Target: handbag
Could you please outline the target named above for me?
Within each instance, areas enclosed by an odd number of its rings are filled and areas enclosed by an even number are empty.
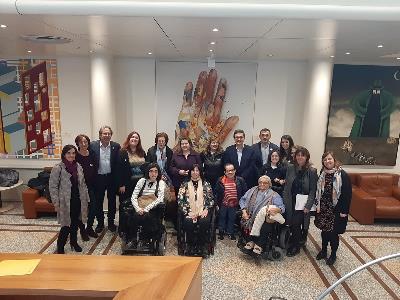
[[[143,209],[156,200],[158,198],[153,194],[149,195],[143,195],[139,197],[138,198],[138,204],[141,209]]]

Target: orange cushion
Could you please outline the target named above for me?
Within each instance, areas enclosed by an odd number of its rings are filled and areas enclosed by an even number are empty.
[[[35,205],[36,211],[41,212],[54,212],[54,206],[53,204],[48,202],[48,200],[44,197],[39,197],[39,198],[35,200]]]
[[[372,196],[377,197],[388,197],[392,196],[393,180],[393,176],[390,174],[360,174],[359,179],[359,186],[366,192]]]
[[[399,218],[400,220],[400,201],[392,197],[376,197],[376,212],[375,217],[378,218]]]

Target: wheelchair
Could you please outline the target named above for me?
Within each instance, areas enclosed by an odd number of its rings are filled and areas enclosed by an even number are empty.
[[[261,256],[264,260],[278,261],[282,260],[284,256],[286,249],[288,249],[290,243],[291,235],[289,228],[286,224],[273,223],[274,228],[273,229],[273,233],[268,237],[268,241],[267,243],[268,247],[264,247]],[[241,227],[239,232],[239,236],[237,244],[237,247],[241,249],[246,245],[246,243],[250,241],[250,231],[242,227]]]
[[[138,230],[136,232],[132,232],[132,217],[135,213],[135,209],[130,201],[126,201],[125,203],[121,203],[120,208],[120,218],[119,235],[121,239],[121,255],[134,254],[147,254],[159,256],[164,256],[166,250],[167,234],[166,229],[163,223],[166,205],[163,203],[159,204],[151,210],[159,221],[158,226],[158,230],[150,233],[145,232],[142,226],[138,226]]]
[[[200,256],[206,258],[214,254],[214,250],[216,242],[216,225],[215,227],[216,211],[215,206],[213,206],[208,213],[210,216],[210,223],[207,230],[206,237],[206,241],[205,245],[199,245],[196,239],[193,244],[190,245],[187,240],[187,235],[184,229],[184,222],[186,217],[183,212],[180,208],[178,209],[177,226],[178,254],[188,256]],[[205,247],[207,252],[206,254],[203,253],[202,248]],[[198,229],[198,224],[195,228],[194,236],[196,237],[196,228]]]

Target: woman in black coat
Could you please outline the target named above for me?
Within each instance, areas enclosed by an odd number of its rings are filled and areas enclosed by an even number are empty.
[[[224,175],[223,156],[223,150],[218,141],[214,139],[211,139],[205,151],[201,153],[201,158],[203,165],[204,179],[210,183],[215,194],[216,184],[219,178]]]
[[[317,211],[315,221],[315,225],[321,230],[322,248],[316,257],[317,260],[327,258],[327,247],[329,242],[331,247],[331,253],[329,257],[326,261],[327,265],[333,265],[336,260],[336,254],[339,244],[339,235],[345,232],[347,224],[350,204],[352,196],[352,190],[350,178],[346,172],[341,168],[339,163],[335,160],[333,152],[327,150],[322,157],[322,162],[323,168],[319,177],[317,185],[316,199]]]
[[[264,175],[268,176],[271,180],[272,184],[271,188],[281,196],[282,196],[283,192],[286,174],[286,168],[282,163],[279,152],[279,150],[275,150],[270,153],[270,154],[268,158],[268,162],[262,167],[262,170],[260,176]]]

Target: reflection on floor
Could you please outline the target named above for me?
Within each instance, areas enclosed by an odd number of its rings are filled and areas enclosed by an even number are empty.
[[[399,223],[381,223],[371,226],[363,226],[352,220],[348,224],[347,232],[341,236],[337,262],[333,267],[327,266],[324,261],[316,261],[315,257],[320,249],[320,232],[312,224],[306,246],[299,255],[293,258],[286,257],[280,262],[263,261],[261,265],[257,265],[238,250],[235,242],[227,239],[217,242],[214,256],[203,261],[203,299],[269,299],[273,297],[281,297],[287,299],[314,299],[323,291],[340,277],[363,264],[373,259],[400,251],[400,228]],[[1,235],[0,252],[54,253],[56,247],[55,242],[57,238],[59,227],[54,216],[42,216],[38,219],[28,220],[24,219],[21,203],[14,202],[15,208],[5,213],[0,215],[0,229]],[[359,273],[335,289],[329,298],[334,299],[400,299],[400,259],[390,260]],[[120,238],[109,231],[104,231],[98,238],[87,242],[79,241],[85,255],[120,255]],[[169,229],[167,255],[177,255],[176,237]],[[68,247],[65,247],[67,254],[83,255],[71,251]]]

